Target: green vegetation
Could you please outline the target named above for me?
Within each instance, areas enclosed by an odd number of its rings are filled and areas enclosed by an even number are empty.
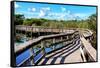
[[[51,20],[40,18],[42,19],[33,18],[29,19],[25,19],[24,15],[16,14],[15,17],[15,25],[23,25],[36,26],[40,26],[54,28],[86,28],[96,31],[96,14],[92,14],[92,15],[87,18],[89,19],[83,20],[66,20],[68,21],[61,20],[57,21],[59,20]]]
[[[97,28],[96,23],[97,25],[96,19],[96,17],[97,19],[96,14],[93,14],[86,19],[84,20],[65,20],[67,21],[63,20],[51,20],[40,18],[41,19],[33,18],[29,19],[25,19],[24,15],[16,14],[15,16],[15,20],[14,18],[15,22],[14,20],[15,25],[23,25],[34,26],[38,26],[52,28],[83,28],[92,30],[94,33],[94,40],[92,42],[94,46],[95,49],[96,47],[96,26]]]
[[[96,29],[96,23],[97,25],[96,21],[96,17],[97,19],[96,14],[91,14],[93,15],[89,16],[88,22],[89,26],[90,29],[95,31]]]
[[[23,24],[23,22],[25,19],[24,15],[18,14],[16,14],[14,18],[14,23],[15,25],[19,25]]]

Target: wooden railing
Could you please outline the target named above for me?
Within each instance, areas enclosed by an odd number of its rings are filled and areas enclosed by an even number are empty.
[[[46,27],[34,26],[30,26],[20,25],[16,25],[15,29],[16,27],[16,30],[31,32],[58,32],[56,33],[68,32],[68,30],[76,30],[75,28],[65,29],[67,28],[54,28]],[[69,31],[69,32],[70,32],[71,31]]]
[[[43,56],[44,58],[46,54],[53,51],[65,46],[66,44],[66,42],[68,42],[72,41],[77,38],[81,39],[83,45],[82,46],[83,52],[84,50],[85,57],[87,61],[96,61],[96,50],[92,47],[91,43],[87,40],[87,38],[90,39],[93,35],[93,34],[90,30],[86,29],[82,29],[76,28],[78,29],[73,28],[69,30],[68,29],[64,29],[50,28],[33,27],[31,27],[33,26],[22,26],[18,25],[17,27],[16,25],[16,30],[19,30],[31,32],[58,32],[61,34],[57,34],[42,36],[38,37],[38,38],[27,41],[27,42],[15,47],[15,53],[16,57],[18,56],[27,50],[30,50],[30,57],[29,57],[22,62],[23,63],[18,64],[18,66],[28,65],[26,64],[30,62],[31,65],[33,65],[37,63]],[[45,51],[46,46],[47,47],[51,47],[52,50],[48,52]],[[41,58],[37,60],[34,58],[40,54],[43,54],[38,58]],[[57,46],[57,44],[62,44],[62,46],[58,48],[56,48]],[[40,49],[36,52],[32,51],[36,48],[38,48]],[[87,58],[86,56],[88,56],[88,60]]]
[[[85,56],[87,61],[97,61],[96,50],[95,50],[90,42],[91,41],[93,36],[93,32],[92,31],[87,29],[88,30],[84,30],[88,33],[87,36],[84,32],[81,38],[80,36],[80,40],[81,39],[83,46],[82,44],[82,48],[84,52],[84,54]]]
[[[79,38],[79,34],[78,31],[74,30],[76,31],[73,31],[68,33],[64,33],[51,35],[41,36],[35,39],[34,39],[22,44],[15,47],[15,53],[16,57],[20,55],[24,52],[28,50],[30,50],[30,57],[28,57],[27,61],[26,59],[21,63],[17,65],[20,66],[27,64],[28,61],[28,64],[30,59],[30,64],[33,65],[37,63],[40,59],[46,55],[46,54],[58,49],[67,45],[68,43],[68,42],[72,41],[77,38]],[[51,49],[51,51],[47,52],[45,50],[46,47],[50,47]],[[40,49],[36,52],[32,51],[35,49],[38,48]],[[39,55],[41,54],[41,56],[37,59],[35,58]],[[58,44],[62,44],[59,46],[58,48]]]

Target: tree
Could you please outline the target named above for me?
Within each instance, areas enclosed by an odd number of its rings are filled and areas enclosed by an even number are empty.
[[[32,19],[25,19],[23,23],[23,25],[26,25],[31,26],[33,24]]]
[[[22,25],[25,18],[24,15],[20,14],[15,14],[14,19],[14,24],[17,25]]]
[[[96,14],[91,14],[93,15],[89,16],[88,21],[89,28],[95,31],[96,29]]]
[[[37,26],[41,26],[44,22],[40,19],[34,19],[33,17],[32,22],[32,23],[36,25]]]

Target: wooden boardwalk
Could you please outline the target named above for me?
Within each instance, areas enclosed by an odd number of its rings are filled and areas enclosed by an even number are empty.
[[[55,32],[60,33],[65,32],[63,33],[67,32],[68,32],[68,33],[73,31],[75,29],[71,28],[73,29],[69,28],[71,29],[58,28],[49,28],[45,27],[47,28],[41,27],[35,26],[37,27],[33,26],[27,26],[21,25],[17,25],[16,28],[16,30],[24,31],[29,32]]]
[[[35,32],[59,32],[59,34],[55,34],[51,35],[41,36],[35,39],[30,40],[20,45],[16,46],[15,47],[15,52],[16,56],[20,55],[20,54],[29,49],[30,49],[38,44],[40,44],[42,50],[39,52],[42,53],[44,56],[39,61],[35,63],[34,62],[30,65],[38,65],[53,64],[59,64],[68,63],[81,62],[96,61],[97,61],[97,58],[96,51],[92,46],[90,42],[86,39],[84,38],[90,38],[94,35],[93,34],[90,30],[86,29],[87,30],[81,31],[80,29],[74,30],[76,29],[65,30],[67,29],[57,29],[41,28],[43,29],[39,28],[35,28],[30,26],[22,26],[24,27],[19,26],[15,28],[18,30],[26,31]],[[43,42],[50,39],[52,39],[52,46],[53,44],[64,43],[64,46],[60,48],[57,49],[53,48],[53,49],[54,50],[49,53],[44,53],[46,52],[42,49],[44,49],[46,44]],[[18,65],[21,65],[26,64],[27,61],[31,59],[29,58],[29,59],[26,60],[22,63]],[[56,42],[56,38],[60,37],[58,38],[60,38],[58,42]],[[32,52],[30,57],[33,56],[35,57],[33,53],[34,52]],[[70,43],[68,43],[69,39],[71,40]],[[87,58],[88,55],[88,60]],[[49,45],[51,45],[50,43]],[[19,28],[20,27],[22,28]]]
[[[77,41],[76,39],[75,43],[71,45],[67,46],[65,48],[63,48],[58,51],[56,51],[48,55],[46,55],[46,58],[43,58],[37,65],[45,65],[45,64],[63,64],[63,63],[83,62],[82,58],[81,58],[81,53],[79,48],[80,48],[81,43],[80,43],[81,41],[80,40]],[[72,46],[72,47],[69,47],[69,46]],[[73,45],[73,46],[72,45]]]

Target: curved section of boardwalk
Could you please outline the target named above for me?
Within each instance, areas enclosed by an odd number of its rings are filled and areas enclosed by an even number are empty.
[[[41,36],[35,39],[31,40],[30,40],[22,45],[16,46],[15,45],[15,50],[16,56],[20,55],[22,53],[26,50],[30,49],[35,46],[39,43],[41,44],[41,47],[42,51],[39,53],[44,53],[41,55],[45,55],[37,62],[36,60],[36,64],[34,61],[33,63],[34,58],[32,59],[31,60],[32,61],[31,65],[38,65],[53,64],[60,64],[67,63],[82,62],[93,61],[97,61],[96,56],[97,58],[96,54],[96,50],[92,47],[91,43],[86,39],[88,38],[90,39],[93,35],[93,34],[90,30],[86,29],[87,30],[81,29],[83,30],[79,29],[75,29],[77,30],[73,29],[69,30],[63,29],[64,30],[60,29],[56,29],[42,28],[43,29],[39,28],[35,28],[31,26],[22,26],[24,27],[19,26],[15,28],[18,30],[19,30],[31,32],[44,32],[42,31],[47,32],[59,32],[59,34],[55,34],[51,35]],[[50,52],[51,53],[46,53],[45,50],[43,50],[45,48],[46,44],[44,46],[44,41],[52,39],[52,44],[48,44],[51,45],[57,44],[59,43],[63,43],[64,41],[65,45],[64,47],[64,44],[62,48],[61,46],[61,48],[56,50],[56,49]],[[30,58],[26,60],[20,65],[26,64],[24,63],[28,61],[29,60],[31,59]],[[33,52],[31,52],[31,56],[35,57]],[[60,36],[59,42],[54,41],[59,38]],[[68,38],[71,38],[71,41],[68,41]],[[87,58],[88,55],[88,60]],[[20,27],[22,28],[19,28]]]

